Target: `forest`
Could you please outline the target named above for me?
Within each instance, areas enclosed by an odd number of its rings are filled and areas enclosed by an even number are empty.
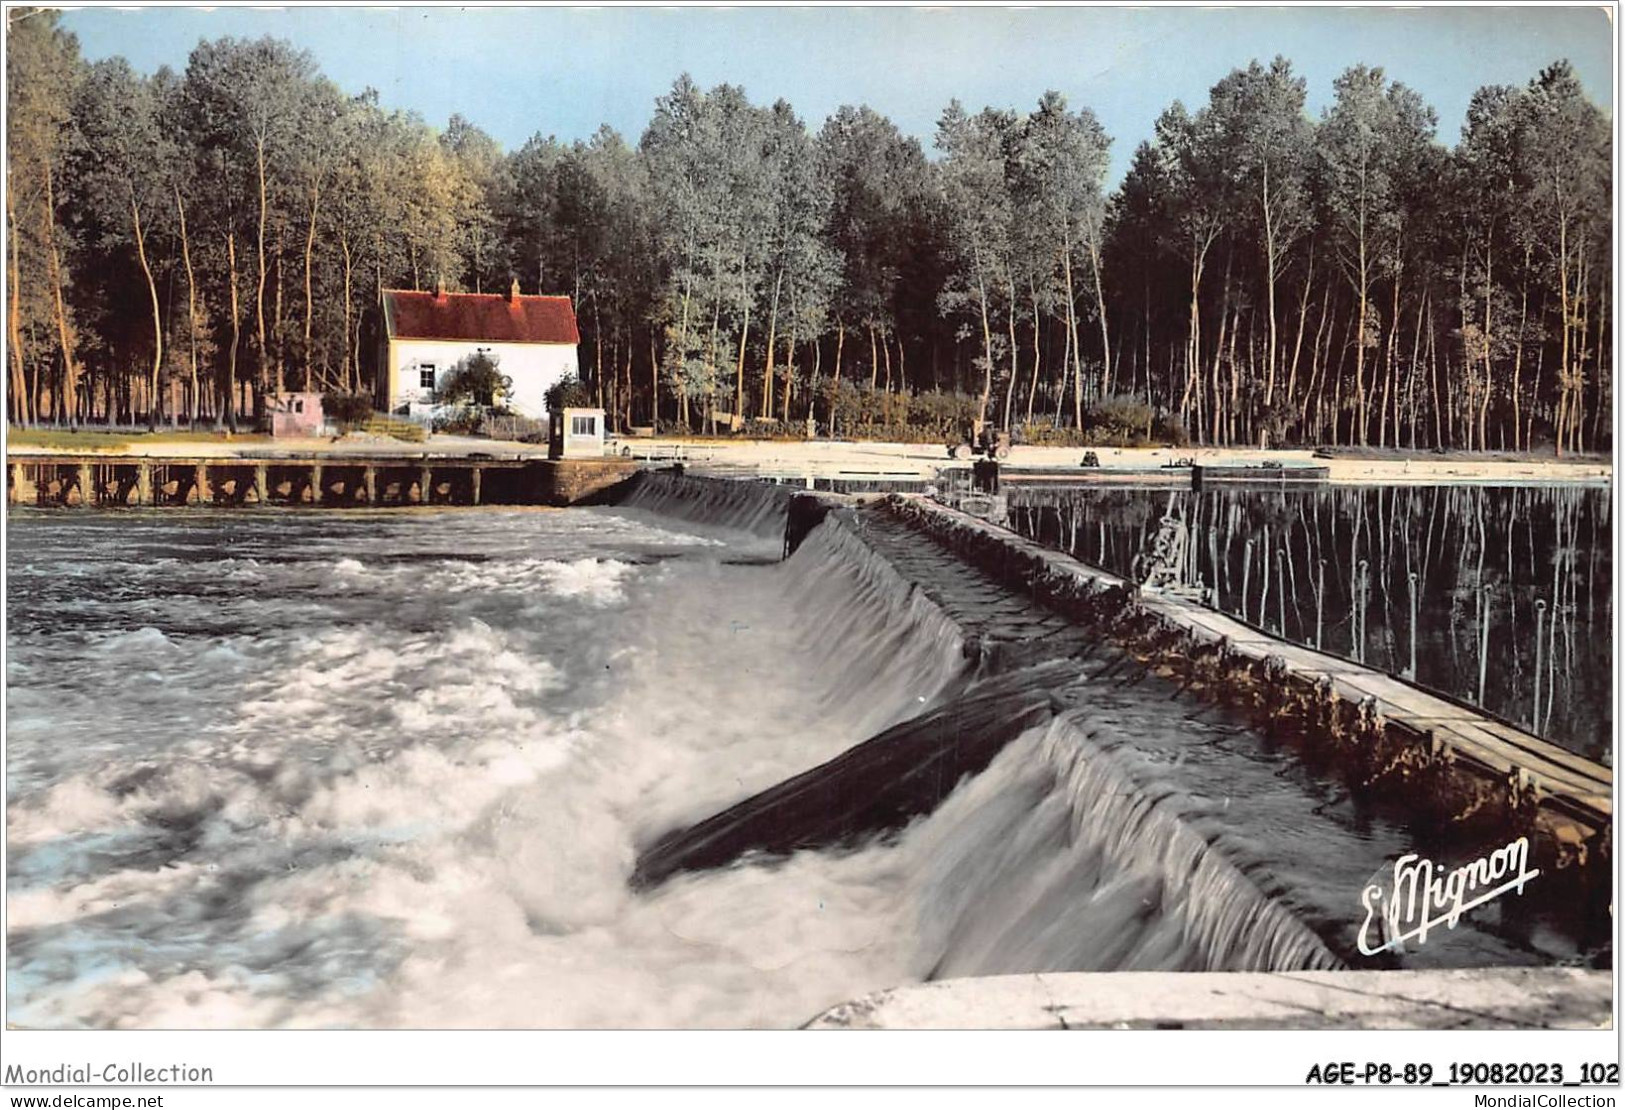
[[[606,126],[584,142],[546,136],[547,104],[533,106],[541,131],[509,152],[461,115],[440,128],[325,78],[307,53],[278,38],[201,40],[180,69],[139,74],[121,57],[89,63],[51,10],[8,9],[6,256],[9,420],[16,426],[248,427],[278,391],[314,390],[345,399],[369,392],[382,288],[569,294],[582,329],[581,383],[619,426],[686,432],[804,433],[935,441],[980,416],[1035,442],[1349,445],[1414,449],[1591,451],[1611,449],[1611,121],[1561,60],[1519,85],[1479,88],[1451,146],[1419,94],[1370,65],[1343,71],[1318,119],[1307,110],[1308,85],[1284,57],[1237,67],[1197,105],[1170,104],[1116,188],[1106,186],[1111,139],[1089,109],[1051,90],[1025,112],[947,104],[928,149],[870,106],[842,107],[814,129],[786,101],[755,105],[740,87],[675,80],[635,143]]]

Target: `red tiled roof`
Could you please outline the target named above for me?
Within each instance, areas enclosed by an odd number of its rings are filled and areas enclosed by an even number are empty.
[[[383,294],[388,335],[392,338],[532,343],[579,344],[579,332],[569,296],[519,296],[515,298],[502,294],[433,293],[386,289]]]

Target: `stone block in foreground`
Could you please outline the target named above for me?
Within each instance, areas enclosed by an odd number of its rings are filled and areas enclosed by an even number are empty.
[[[1124,972],[1029,974],[943,980],[884,991],[835,1006],[807,1023],[813,1029],[1042,1029],[1142,1028],[1321,1029],[1491,1029],[1514,1028],[1586,1029],[1611,1027],[1611,984],[1609,972],[1569,968],[1490,968],[1486,969],[1287,972]]]

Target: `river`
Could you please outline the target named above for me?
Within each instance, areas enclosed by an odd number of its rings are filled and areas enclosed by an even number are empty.
[[[1057,723],[1022,736],[932,815],[855,850],[808,851],[675,878],[640,893],[627,886],[640,847],[815,765],[940,700],[965,667],[959,643],[917,606],[874,588],[850,554],[813,542],[784,564],[774,521],[730,527],[625,509],[10,513],[8,555],[8,1020],[26,1027],[788,1027],[865,992],[942,975],[1066,969],[1333,966],[1353,935],[1359,883],[1410,843],[1403,825],[1364,813],[1237,724],[1170,700],[1156,685],[1095,678],[1087,745]],[[1577,949],[1539,922],[1500,920],[1431,943],[1423,964],[1538,963],[1577,957]],[[1260,906],[1280,903],[1269,931],[1256,926]]]

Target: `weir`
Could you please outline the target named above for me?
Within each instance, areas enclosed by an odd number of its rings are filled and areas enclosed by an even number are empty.
[[[322,520],[320,512],[371,486],[377,499],[469,497],[456,468],[406,454],[389,459],[223,459],[140,472],[138,459],[88,464],[95,497],[310,506],[281,520],[248,508],[224,523],[230,544],[193,564],[186,511],[20,513],[22,528],[66,554],[129,531],[149,537],[123,565],[140,582],[80,620],[115,646],[94,657],[115,674],[155,653],[184,662],[197,630],[237,637],[251,610],[217,601],[242,586],[275,628],[257,633],[268,656],[299,649],[283,686],[298,690],[339,665],[336,729],[367,735],[383,685],[487,704],[491,688],[518,693],[495,719],[520,748],[561,703],[535,699],[525,679],[585,644],[566,706],[622,706],[585,733],[609,759],[563,760],[556,789],[521,783],[496,795],[520,807],[474,845],[500,912],[469,912],[506,925],[481,941],[482,964],[499,967],[516,946],[537,959],[520,988],[497,988],[530,1021],[538,989],[574,966],[596,991],[604,972],[558,936],[617,934],[606,960],[635,960],[659,936],[650,968],[721,950],[689,983],[749,984],[755,1023],[789,1025],[881,987],[896,991],[829,1011],[821,1025],[1594,1024],[1611,965],[1611,772],[1455,703],[1427,704],[1416,687],[1269,636],[1180,596],[1126,580],[921,497],[821,492],[785,485],[646,471],[624,485],[611,512],[467,514],[458,519]],[[1363,955],[1361,894],[1407,852],[1455,869],[1524,834],[1540,876],[1402,950]],[[248,722],[257,743],[326,732],[299,700],[269,692]],[[454,701],[425,700],[417,735],[480,736]],[[394,763],[419,803],[441,791],[442,763]],[[54,581],[30,566],[34,629],[56,628]],[[221,798],[260,796],[208,748],[194,765],[222,781]],[[729,997],[655,1016],[738,1021],[746,1006]],[[186,687],[257,661],[200,651]],[[164,720],[173,692],[132,683],[136,704]],[[143,921],[175,920],[189,895],[150,900]],[[95,735],[100,690],[85,691],[79,729]],[[211,917],[206,943],[224,949],[240,926]],[[52,932],[32,935],[37,967],[58,958]],[[411,650],[372,657],[380,631],[390,628]],[[488,783],[470,775],[468,815],[486,811]],[[280,631],[315,602],[314,636]],[[329,779],[370,797],[377,787],[337,769]],[[1048,1000],[1002,987],[1010,977],[1054,991]],[[436,847],[461,858],[470,843],[459,831]],[[62,484],[82,478],[72,461],[46,476]],[[448,657],[423,629],[453,629]],[[499,488],[509,467],[474,469]],[[446,998],[413,1011],[443,1017]],[[264,874],[286,870],[274,851]]]
[[[1281,642],[1175,594],[1143,588],[921,497],[813,495],[763,483],[649,472],[630,483],[620,504],[771,538],[782,529],[788,574],[847,573],[913,611],[930,611],[962,657],[960,671],[919,714],[855,744],[838,757],[642,846],[632,884],[646,890],[694,871],[781,859],[801,851],[854,851],[875,843],[930,848],[913,883],[935,911],[927,980],[1026,972],[1153,970],[1246,972],[1365,967],[1440,967],[1549,961],[1528,940],[1555,926],[1575,940],[1568,957],[1610,963],[1612,770],[1364,667]],[[1503,906],[1474,941],[1430,936],[1428,948],[1362,961],[1355,948],[1359,889],[1385,861],[1411,849],[1454,860],[1519,834],[1531,837],[1541,902]],[[1399,829],[1388,853],[1335,826],[1373,818]],[[1304,837],[1327,841],[1323,860],[1299,852]]]
[[[1133,643],[1139,654],[1189,683],[1208,682],[1216,694],[1257,712],[1275,733],[1297,732],[1297,739],[1347,761],[1356,788],[1393,790],[1429,806],[1435,819],[1503,823],[1534,835],[1547,863],[1561,868],[1611,866],[1612,769],[1468,707],[1447,700],[1375,670],[1280,639],[1174,592],[1140,586],[1038,545],[983,520],[923,500],[893,498],[885,506],[948,548],[1052,608],[1088,621],[1106,616],[1116,637]]]
[[[13,830],[20,881],[38,891],[13,945],[29,1023],[142,1024],[167,1011],[177,973],[227,986],[240,968],[279,966],[252,1020],[462,1025],[798,1025],[850,998],[825,1024],[1587,1023],[1607,993],[1612,951],[1607,839],[1577,834],[1559,867],[1553,790],[1468,770],[1454,747],[1419,762],[1426,744],[1330,687],[1296,686],[1287,666],[1202,642],[1161,614],[1180,598],[1108,576],[923,500],[649,472],[591,512],[325,513],[358,474],[326,457],[308,511],[70,508],[13,512],[14,771],[23,792]],[[1529,829],[1540,875],[1399,950],[1361,948],[1362,896],[1408,852],[1459,869]],[[300,472],[272,458],[211,463],[205,480],[292,502]],[[122,903],[58,928],[47,884],[84,880]],[[372,472],[378,493],[418,479],[419,458]],[[462,966],[466,976],[395,975],[400,956],[416,967]],[[286,909],[285,928],[237,911],[246,902]],[[108,979],[101,952],[148,977]],[[1052,997],[1001,991],[1011,977]],[[422,814],[399,840],[398,813]]]

